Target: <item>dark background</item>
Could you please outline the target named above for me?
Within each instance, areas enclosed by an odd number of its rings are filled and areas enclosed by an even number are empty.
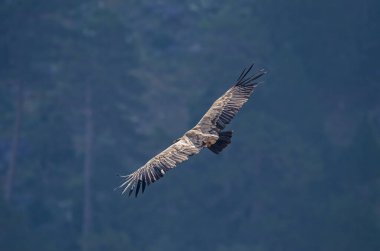
[[[321,250],[380,250],[380,26],[380,2],[376,0],[338,0],[248,1],[244,0],[142,1],[105,0],[101,1],[2,0],[0,6],[0,245],[1,251],[122,250],[214,250],[218,251]],[[136,199],[123,196],[113,190],[121,181],[117,175],[132,172],[194,125],[212,103],[233,83],[243,68],[254,62],[268,70],[265,80],[229,127],[235,131],[232,144],[218,156],[206,150],[178,167]]]

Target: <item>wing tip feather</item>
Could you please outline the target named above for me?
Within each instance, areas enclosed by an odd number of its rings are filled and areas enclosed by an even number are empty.
[[[236,86],[245,86],[251,84],[251,83],[255,85],[256,87],[256,83],[253,82],[258,79],[264,75],[268,73],[267,72],[264,68],[262,68],[257,71],[251,76],[247,77],[247,76],[252,69],[254,65],[255,64],[251,64],[250,67],[246,68],[245,67],[243,71],[240,75],[235,85]]]

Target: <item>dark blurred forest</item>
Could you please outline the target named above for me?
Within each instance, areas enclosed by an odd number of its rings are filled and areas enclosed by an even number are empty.
[[[0,251],[59,251],[142,250],[147,251],[172,250],[261,251],[380,250],[380,0],[283,1],[227,0],[163,1],[82,0],[72,1],[36,0],[2,0],[0,7]],[[194,125],[214,101],[230,87],[243,68],[253,62],[269,71],[265,80],[229,127],[235,131],[232,144],[218,156],[205,150],[180,166],[149,188],[138,199],[125,197],[113,189],[122,182],[116,174],[127,174],[139,167]]]

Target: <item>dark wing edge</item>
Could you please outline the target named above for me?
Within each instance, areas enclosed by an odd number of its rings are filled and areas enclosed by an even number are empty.
[[[211,107],[198,123],[198,126],[200,126],[202,131],[214,129],[216,129],[219,131],[223,130],[227,124],[229,124],[234,117],[245,103],[246,103],[256,87],[263,82],[258,82],[257,80],[266,73],[264,69],[259,70],[249,77],[248,74],[252,69],[254,65],[253,64],[247,69],[246,67],[241,73],[236,82],[226,93],[213,103]]]
[[[136,198],[141,188],[141,193],[143,193],[146,187],[153,183],[164,176],[167,172],[175,167],[180,163],[187,160],[189,156],[199,153],[200,148],[198,148],[188,140],[182,139],[173,144],[150,160],[143,166],[134,172],[130,174],[125,176],[120,176],[126,180],[118,187],[123,189],[122,194],[128,192],[129,196],[135,191],[135,196]]]

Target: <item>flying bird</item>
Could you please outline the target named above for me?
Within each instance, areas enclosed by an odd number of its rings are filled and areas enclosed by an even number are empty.
[[[232,87],[223,95],[213,103],[211,107],[201,119],[195,127],[185,133],[182,137],[178,139],[166,149],[151,159],[144,165],[131,174],[121,177],[126,179],[118,188],[123,188],[123,194],[127,192],[131,195],[135,191],[136,198],[141,188],[142,194],[145,188],[164,176],[168,171],[174,168],[181,162],[188,160],[188,157],[199,153],[203,148],[207,148],[217,155],[231,143],[232,131],[223,130],[227,126],[251,95],[258,84],[257,80],[266,73],[263,69],[254,73],[253,75],[248,76],[253,66],[252,64],[248,69],[244,69]]]

